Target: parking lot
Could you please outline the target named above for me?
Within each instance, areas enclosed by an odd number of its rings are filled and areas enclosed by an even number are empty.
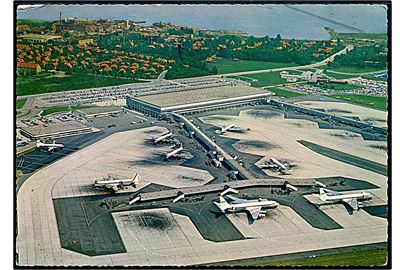
[[[35,98],[32,106],[37,108],[53,106],[60,106],[109,102],[116,102],[125,98],[127,94],[136,95],[174,91],[189,90],[195,88],[207,87],[224,86],[235,83],[233,81],[217,77],[205,77],[200,78],[182,79],[169,81],[163,80],[156,80],[151,82],[145,83],[128,84],[124,85],[98,88],[81,90],[69,91],[32,96]]]

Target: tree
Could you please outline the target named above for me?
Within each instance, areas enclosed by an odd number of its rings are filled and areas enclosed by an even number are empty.
[[[71,37],[71,34],[68,32],[67,32],[63,34],[63,37],[66,38],[66,39]]]

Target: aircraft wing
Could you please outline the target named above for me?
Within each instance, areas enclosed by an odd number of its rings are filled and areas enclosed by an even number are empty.
[[[231,195],[227,195],[228,199],[229,197],[233,202],[238,203],[244,203],[248,202],[248,200],[235,197]]]
[[[110,189],[114,191],[114,192],[117,191],[118,191],[118,184],[108,184],[110,185],[106,185],[105,187]]]
[[[48,147],[48,150],[46,151],[51,152],[57,148],[55,147]]]
[[[253,219],[253,220],[257,220],[259,216],[261,208],[262,207],[249,207],[245,209],[249,212],[249,213]]]
[[[353,199],[348,199],[342,200],[345,202],[352,208],[355,210],[358,210],[358,202],[356,198],[351,198]]]
[[[329,195],[339,195],[342,193],[339,192],[324,188],[324,191]]]

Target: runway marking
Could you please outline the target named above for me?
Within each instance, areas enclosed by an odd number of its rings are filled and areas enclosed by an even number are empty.
[[[84,215],[86,219],[87,226],[91,226],[89,225],[98,218],[108,213],[112,213],[114,211],[112,210],[107,210],[107,212],[101,213],[95,216],[92,220],[88,221],[88,217],[87,217],[85,209],[83,205],[86,204],[90,204],[90,203],[94,204],[95,201],[91,201],[93,202],[81,202],[81,206],[83,210]]]
[[[83,206],[83,203],[81,203],[81,205],[84,216],[85,217],[87,226],[89,226],[88,218],[86,214],[85,210]]]

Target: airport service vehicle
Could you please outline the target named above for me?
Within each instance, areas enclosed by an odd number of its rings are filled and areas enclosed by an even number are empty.
[[[222,128],[215,131],[218,134],[223,134],[227,132],[227,131],[234,132],[242,132],[243,130],[243,129],[239,127],[234,124],[231,124],[227,126],[223,126]]]
[[[64,146],[64,144],[56,143],[55,139],[52,143],[44,143],[39,140],[37,140],[36,144],[36,148],[40,149],[44,149],[49,152],[51,152],[57,149],[65,147]]]
[[[296,164],[292,162],[284,161],[280,161],[274,158],[270,158],[270,161],[261,166],[261,169],[274,169],[282,174],[287,175],[291,174],[292,172],[291,167],[297,166],[296,165]]]
[[[173,134],[171,131],[168,132],[156,138],[154,138],[152,139],[154,143],[154,144],[163,143],[172,142],[171,136],[172,138]]]
[[[362,191],[363,192],[339,192],[324,188],[320,188],[319,193],[320,194],[312,194],[323,202],[340,203],[342,202],[347,204],[354,210],[359,210],[359,208],[363,205],[362,202],[365,201],[372,199],[372,197],[371,193]]]
[[[95,187],[99,188],[103,188],[113,191],[111,192],[115,192],[117,191],[124,188],[124,186],[129,186],[131,185],[135,187],[140,181],[140,177],[136,172],[133,177],[134,178],[128,179],[112,179],[110,176],[102,180],[96,180],[94,184]]]
[[[278,202],[260,198],[253,200],[248,200],[235,197],[231,195],[227,195],[225,196],[233,201],[228,203],[223,196],[219,196],[219,202],[214,202],[215,205],[220,209],[222,213],[226,213],[247,212],[248,214],[248,220],[249,224],[252,224],[254,220],[264,217],[266,213],[266,210],[270,209],[274,209],[279,206]]]

